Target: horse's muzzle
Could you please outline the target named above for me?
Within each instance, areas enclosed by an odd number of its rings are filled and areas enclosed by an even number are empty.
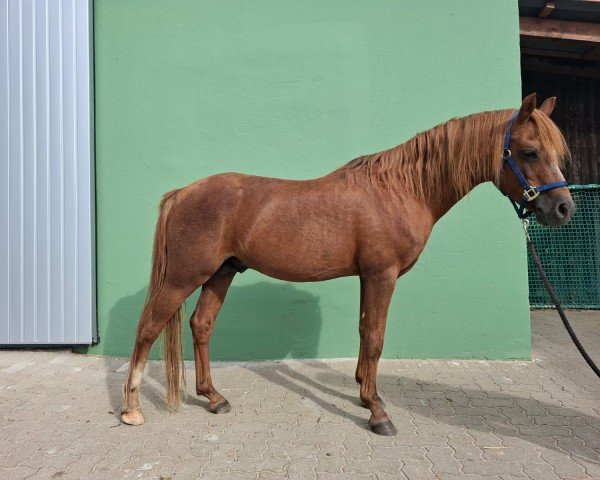
[[[565,225],[571,220],[576,208],[572,198],[568,197],[556,198],[546,197],[542,195],[537,200],[535,208],[535,213],[536,219],[540,224],[551,227],[557,227]]]

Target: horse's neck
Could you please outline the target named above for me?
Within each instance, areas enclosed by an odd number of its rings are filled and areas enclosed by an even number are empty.
[[[433,192],[426,192],[426,196],[425,201],[436,222],[440,219],[455,205],[473,189],[482,183],[494,180],[483,176],[479,178],[474,178],[469,190],[466,193],[462,192],[458,192],[448,181],[440,190]]]
[[[469,181],[466,189],[457,189],[448,177],[454,173],[450,170],[444,174],[440,172],[436,175],[441,175],[441,178],[437,178],[424,182],[424,196],[423,200],[427,208],[431,211],[432,215],[436,222],[444,216],[449,210],[472,190],[482,183],[495,180],[486,172],[490,171],[489,165],[484,165],[483,162],[492,162],[493,159],[476,158],[475,155],[470,161],[482,166],[480,171],[476,169]],[[451,163],[448,166],[449,169],[458,166]],[[400,184],[399,188],[403,188]],[[435,188],[431,187],[435,185]]]
[[[446,192],[439,192],[433,193],[426,198],[425,202],[433,217],[435,222],[442,218],[456,203],[462,199],[464,195],[460,195],[450,187],[448,187]]]
[[[453,120],[422,133],[402,144],[389,150],[357,158],[333,174],[341,173],[347,177],[355,177],[355,181],[364,182],[396,193],[399,202],[408,195],[418,200],[429,210],[436,221],[446,214],[453,206],[479,184],[497,179],[501,152],[499,144],[503,119],[507,112],[497,111],[478,114]],[[427,152],[422,157],[420,152]]]

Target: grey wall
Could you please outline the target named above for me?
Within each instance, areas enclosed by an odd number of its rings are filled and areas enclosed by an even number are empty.
[[[95,336],[93,176],[91,25],[91,0],[0,0],[0,344],[62,344],[91,343]]]

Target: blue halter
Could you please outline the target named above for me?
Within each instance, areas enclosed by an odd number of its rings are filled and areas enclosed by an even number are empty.
[[[525,211],[525,207],[527,203],[537,198],[541,192],[557,188],[568,186],[567,182],[563,180],[540,186],[531,186],[518,167],[512,156],[509,146],[511,135],[511,130],[518,116],[518,111],[516,111],[511,118],[508,124],[504,139],[503,152],[503,165],[508,164],[519,182],[524,189],[521,201],[518,203],[509,198],[519,218],[522,219],[529,217],[533,212]]]

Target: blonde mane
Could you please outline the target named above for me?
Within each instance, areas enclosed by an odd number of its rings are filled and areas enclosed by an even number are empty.
[[[390,149],[355,159],[343,166],[340,170],[366,170],[369,179],[375,179],[388,186],[397,184],[412,194],[420,198],[442,194],[451,186],[460,198],[464,196],[478,184],[490,180],[498,186],[502,167],[502,149],[505,131],[510,117],[515,110],[499,110],[474,114],[465,117],[452,119],[429,130],[418,134],[406,142]],[[552,150],[561,163],[568,157],[568,150],[560,130],[548,117],[539,110],[534,110],[532,118],[540,140],[546,149]]]

